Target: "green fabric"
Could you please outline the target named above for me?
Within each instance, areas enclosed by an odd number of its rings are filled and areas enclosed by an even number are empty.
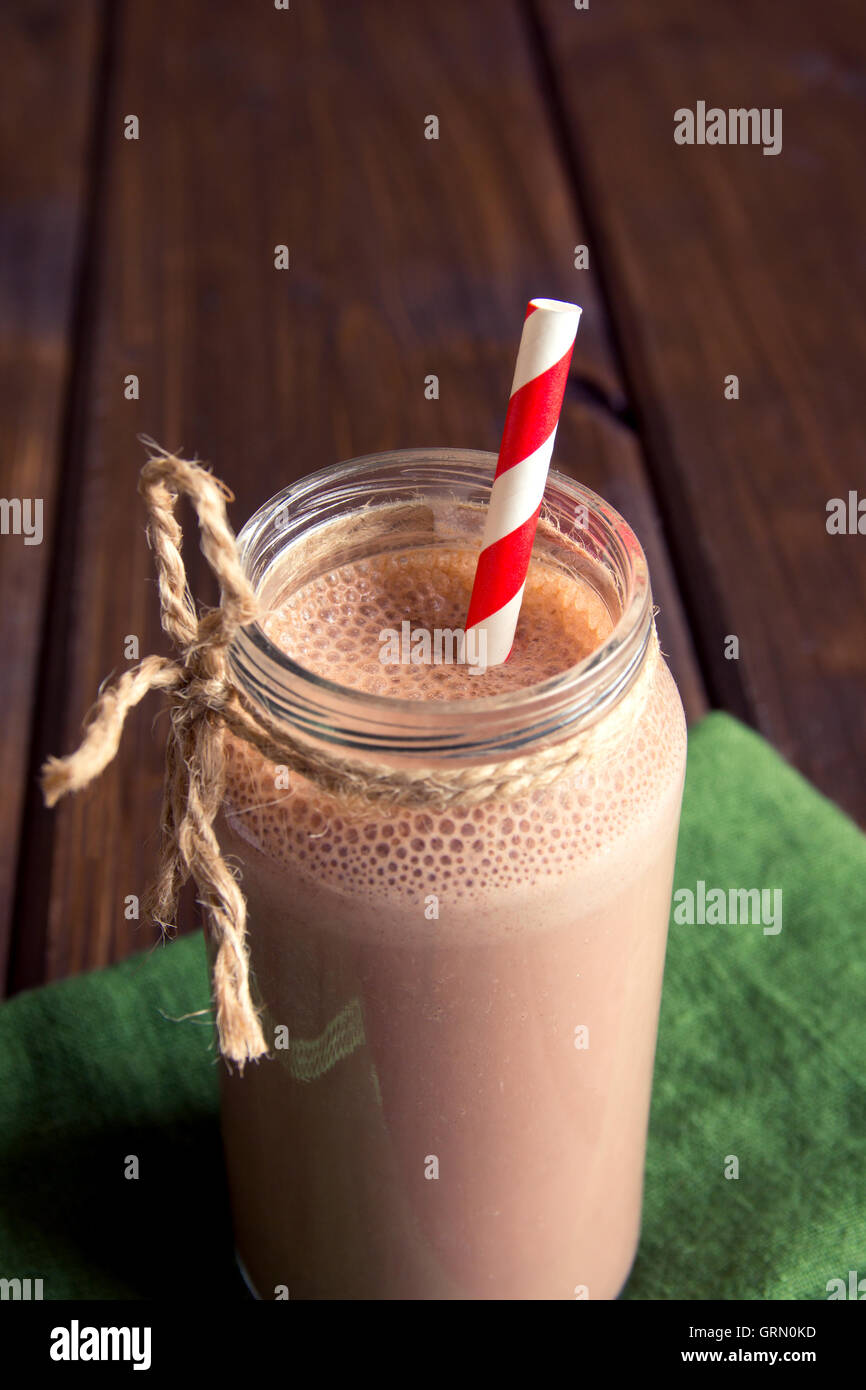
[[[866,1276],[866,1217],[863,1204],[864,1049],[866,838],[759,739],[725,715],[713,714],[692,731],[676,882],[678,887],[783,889],[782,931],[766,935],[760,925],[682,925],[671,922],[648,1152],[643,1233],[639,1256],[624,1296],[637,1299],[826,1298],[829,1279]],[[208,1017],[180,1019],[208,1006],[204,948],[199,934],[109,969],[18,996],[0,1007],[0,1277],[43,1278],[45,1298],[246,1298],[234,1266],[218,1129],[217,1066]],[[128,1154],[139,1158],[139,1180],[123,1177]],[[739,1178],[724,1177],[731,1154],[739,1160]]]

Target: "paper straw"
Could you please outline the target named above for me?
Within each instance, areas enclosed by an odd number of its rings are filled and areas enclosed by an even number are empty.
[[[496,665],[507,661],[513,643],[581,309],[571,303],[539,298],[528,303],[503,434],[465,628],[486,631],[486,665]]]

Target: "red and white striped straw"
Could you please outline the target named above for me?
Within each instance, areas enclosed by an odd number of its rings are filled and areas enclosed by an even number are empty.
[[[539,298],[528,303],[510,397],[465,628],[486,630],[486,665],[505,663],[512,647],[581,310],[571,303]]]

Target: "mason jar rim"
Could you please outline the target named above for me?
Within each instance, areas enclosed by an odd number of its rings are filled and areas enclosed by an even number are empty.
[[[618,701],[636,678],[649,643],[652,627],[652,601],[647,565],[642,546],[626,521],[600,496],[556,470],[549,470],[541,518],[554,516],[561,527],[564,504],[583,509],[608,548],[604,562],[614,564],[622,604],[609,637],[583,660],[544,681],[497,695],[448,700],[422,701],[355,690],[309,670],[275,645],[258,622],[241,629],[229,650],[230,668],[240,687],[274,717],[305,732],[311,738],[368,753],[442,757],[493,756],[574,729],[577,722],[592,722]],[[497,456],[485,451],[443,448],[419,448],[371,454],[326,467],[295,481],[266,501],[243,526],[237,538],[242,567],[257,593],[292,543],[352,510],[352,503],[369,506],[371,488],[378,484],[388,495],[405,494],[403,501],[429,502],[433,486],[439,496],[474,506],[490,494]]]

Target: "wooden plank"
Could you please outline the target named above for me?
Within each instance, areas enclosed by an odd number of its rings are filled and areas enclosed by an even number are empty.
[[[617,501],[649,538],[657,588],[667,609],[667,640],[694,708],[701,698],[634,435],[594,399],[623,400],[594,278],[573,268],[573,247],[586,239],[555,151],[522,21],[514,4],[436,5],[421,13],[384,1],[245,11],[223,0],[178,0],[167,12],[134,0],[127,6],[112,110],[104,276],[97,307],[98,349],[88,390],[81,504],[74,522],[77,547],[65,619],[75,636],[59,705],[62,748],[73,746],[81,717],[106,671],[122,666],[125,635],[138,635],[141,652],[163,648],[136,484],[139,430],[208,459],[236,491],[235,524],[292,478],[354,454],[429,444],[497,448],[525,301],[533,294],[579,298],[587,308],[576,357],[576,382],[559,443],[558,460]],[[115,766],[87,793],[59,809],[29,915],[48,923],[42,960],[31,958],[19,977],[54,976],[103,963],[153,939],[123,919],[123,898],[142,894],[154,865],[163,719],[152,729],[148,713],[133,718]],[[141,122],[138,142],[122,139],[122,117],[133,112]],[[140,376],[140,401],[124,400],[123,381],[129,371]],[[193,589],[202,596],[202,565],[188,552]],[[290,270],[274,270],[274,247],[289,246]],[[425,140],[425,116],[440,118],[440,140]],[[439,400],[425,399],[425,377],[440,376]]]
[[[85,0],[71,7],[59,0],[8,0],[0,9],[4,120],[0,129],[0,444],[0,490],[11,507],[4,515],[0,547],[0,705],[3,711],[0,756],[0,990],[6,977],[21,821],[29,772],[28,762],[45,605],[55,537],[62,522],[60,464],[79,262],[86,211],[88,155],[99,52],[101,5]]]
[[[552,96],[561,111],[568,153],[592,212],[593,250],[613,306],[629,386],[665,510],[667,531],[713,700],[745,715],[822,790],[866,824],[866,699],[866,544],[862,536],[827,534],[827,503],[855,489],[866,496],[862,433],[862,384],[866,329],[860,307],[866,298],[863,83],[866,29],[858,0],[813,7],[768,0],[746,7],[696,6],[688,0],[649,6],[635,0],[579,12],[557,0],[534,0]],[[679,145],[674,142],[674,111],[702,102],[724,108],[782,109],[782,152],[766,156],[754,145]],[[725,400],[724,380],[732,372],[740,378],[739,400]],[[726,635],[739,636],[739,661],[725,660]]]

